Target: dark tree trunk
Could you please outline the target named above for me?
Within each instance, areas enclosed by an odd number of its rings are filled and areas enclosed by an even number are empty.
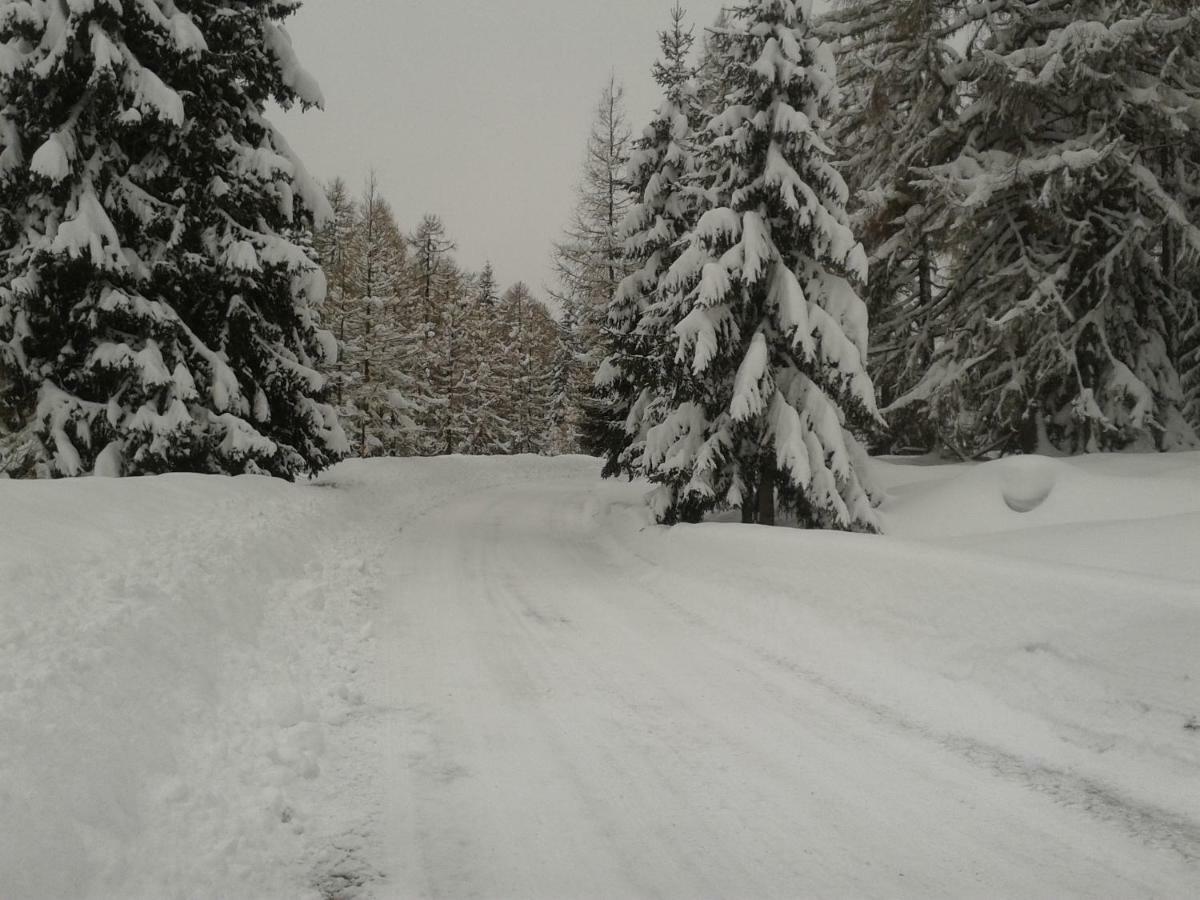
[[[924,237],[921,242],[920,259],[918,264],[920,315],[920,322],[926,322],[933,303],[933,264],[927,241]],[[933,336],[927,331],[925,345],[921,349],[921,364],[928,364],[932,358],[934,350]]]
[[[749,491],[741,506],[741,520],[743,524],[754,524],[755,520],[755,499],[753,493]]]
[[[775,525],[776,514],[775,505],[775,481],[776,475],[774,459],[770,456],[764,456],[761,463],[759,481],[757,490],[758,508],[758,524],[771,526]]]

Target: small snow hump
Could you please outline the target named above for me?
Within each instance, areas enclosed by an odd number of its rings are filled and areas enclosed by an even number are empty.
[[[1041,456],[1018,456],[1009,458],[1003,461],[1004,469],[1001,480],[1001,490],[1005,504],[1013,511],[1019,513],[1028,513],[1041,506],[1052,493],[1056,480],[1056,466],[1052,460]]]

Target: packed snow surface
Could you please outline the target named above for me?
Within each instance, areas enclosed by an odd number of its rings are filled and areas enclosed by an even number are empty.
[[[0,897],[39,898],[778,897],[1197,897],[1200,879],[1200,455],[1011,459],[970,467],[881,460],[886,538],[714,524],[664,529],[647,525],[642,486],[601,482],[591,459],[449,459],[345,463],[313,484],[188,476],[0,485]]]

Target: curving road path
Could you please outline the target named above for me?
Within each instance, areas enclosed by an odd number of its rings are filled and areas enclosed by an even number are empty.
[[[380,896],[445,898],[786,897],[1183,897],[1200,893],[1200,808],[1134,794],[1128,787],[1157,763],[1106,782],[1077,763],[1084,752],[1035,715],[1037,747],[1026,753],[1001,746],[964,711],[960,730],[922,685],[968,707],[985,693],[925,672],[904,640],[871,644],[843,666],[848,627],[800,576],[864,546],[855,537],[803,545],[815,554],[778,569],[739,569],[680,547],[693,537],[639,531],[628,508],[637,491],[596,486],[579,478],[532,479],[460,495],[406,523],[383,573],[385,613],[378,626],[380,700],[388,713],[380,747],[386,766]],[[806,609],[792,616],[779,611],[789,603]],[[869,684],[899,686],[872,694]],[[1014,729],[1031,717],[1014,713]]]

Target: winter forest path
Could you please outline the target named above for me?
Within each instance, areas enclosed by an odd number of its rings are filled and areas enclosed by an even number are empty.
[[[370,890],[380,897],[738,897],[1189,896],[1200,884],[1200,807],[1175,789],[1196,766],[1184,743],[1130,752],[1117,733],[1111,769],[1097,768],[1088,735],[1053,699],[1014,709],[1024,677],[1007,658],[992,668],[1019,686],[999,698],[988,687],[989,651],[948,635],[942,657],[928,659],[940,603],[926,592],[975,580],[987,566],[959,552],[935,565],[923,547],[841,536],[766,535],[747,545],[745,532],[718,525],[676,530],[640,529],[636,488],[597,485],[570,466],[530,466],[523,476],[458,487],[397,527],[393,496],[378,491],[360,497],[359,515],[397,533],[382,565],[371,702],[380,713],[376,747],[382,769],[382,816],[370,866],[383,874]],[[1081,573],[1040,574],[1051,597],[1093,588]],[[1055,643],[1014,645],[1017,661],[1054,659]],[[872,583],[895,594],[877,602],[863,593],[874,569],[898,574]],[[986,610],[1000,591],[976,591]],[[1136,790],[1161,773],[1160,790]],[[1063,709],[1090,700],[1067,696]],[[773,548],[789,557],[765,562]]]

